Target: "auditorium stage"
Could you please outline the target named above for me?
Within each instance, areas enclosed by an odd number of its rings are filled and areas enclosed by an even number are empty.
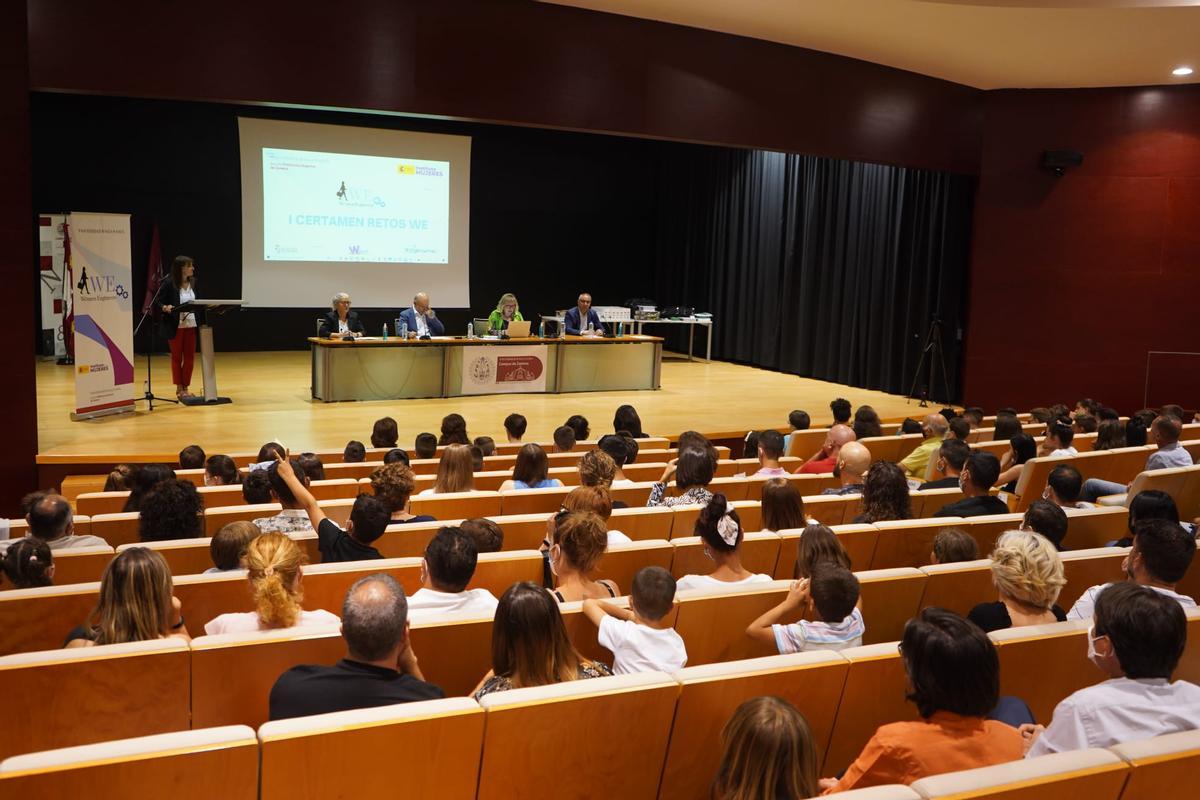
[[[619,404],[629,403],[639,410],[647,434],[674,435],[689,428],[708,433],[785,426],[790,409],[808,410],[815,426],[829,423],[828,401],[842,395],[854,405],[872,404],[883,419],[922,414],[916,402],[906,402],[903,397],[722,362],[694,362],[668,357],[663,359],[660,391],[647,391],[487,396],[418,400],[323,403],[310,398],[310,354],[306,351],[218,354],[217,361],[218,389],[234,403],[207,407],[184,407],[158,402],[151,413],[140,400],[134,413],[75,423],[69,417],[74,401],[73,369],[42,360],[37,367],[39,450],[41,455],[72,455],[177,453],[183,446],[197,442],[209,453],[252,450],[264,441],[278,439],[294,449],[341,448],[350,438],[368,442],[374,419],[389,415],[398,421],[401,444],[410,447],[417,433],[438,431],[441,418],[452,411],[465,415],[470,434],[503,438],[502,418],[515,411],[524,414],[529,420],[527,440],[550,441],[553,430],[574,413],[587,417],[596,436],[610,431],[613,412]],[[166,356],[153,359],[156,392],[173,397]],[[145,358],[138,357],[136,384],[140,391],[145,377]],[[192,390],[200,394],[199,361]]]

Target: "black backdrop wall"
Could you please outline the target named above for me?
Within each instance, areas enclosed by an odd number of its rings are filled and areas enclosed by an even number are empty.
[[[370,115],[39,93],[32,95],[34,211],[123,211],[133,214],[134,298],[142,299],[152,225],[159,225],[164,260],[182,252],[196,258],[202,295],[240,297],[240,184],[236,117],[242,115],[472,135],[471,309],[438,309],[452,333],[462,329],[473,312],[486,313],[504,291],[515,291],[527,316],[569,306],[580,291],[591,291],[597,304],[618,304],[633,296],[649,296],[664,305],[687,304],[715,313],[714,357],[892,391],[906,391],[930,314],[937,311],[947,320],[947,359],[954,388],[959,360],[954,335],[962,315],[970,217],[971,179],[962,176],[808,157],[589,134]],[[218,350],[300,350],[327,298],[314,296],[312,308],[251,309],[229,314],[215,325]],[[370,310],[368,297],[354,300],[370,332],[395,315],[391,309]],[[143,334],[136,343],[143,352],[150,342]]]

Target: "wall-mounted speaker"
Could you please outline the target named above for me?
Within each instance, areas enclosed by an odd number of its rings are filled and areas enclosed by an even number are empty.
[[[1065,150],[1045,150],[1042,156],[1042,166],[1051,170],[1058,176],[1062,176],[1067,168],[1081,166],[1083,162],[1083,154],[1077,151]]]

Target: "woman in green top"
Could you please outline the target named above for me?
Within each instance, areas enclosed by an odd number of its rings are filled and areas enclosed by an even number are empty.
[[[517,298],[511,293],[505,293],[500,299],[494,311],[489,315],[488,322],[489,330],[503,330],[507,328],[509,323],[515,321],[523,321],[524,319],[519,310]]]

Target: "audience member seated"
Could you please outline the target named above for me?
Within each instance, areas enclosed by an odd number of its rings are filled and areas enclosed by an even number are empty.
[[[361,578],[349,588],[342,608],[341,631],[347,647],[347,657],[333,666],[305,665],[294,667],[282,674],[271,689],[269,701],[270,719],[274,720],[441,698],[445,695],[440,688],[425,681],[409,639],[408,609],[403,587],[388,574],[379,573]]]
[[[35,538],[44,542],[53,550],[75,549],[83,547],[104,546],[108,544],[103,538],[87,534],[81,535],[75,533],[73,514],[69,501],[60,495],[48,492],[34,492],[24,497],[21,502],[21,507],[25,512],[27,527],[26,538]],[[0,553],[21,539],[11,540],[0,540]]]
[[[279,532],[283,533],[302,532],[313,530],[306,511],[296,495],[279,473],[279,464],[288,463],[292,472],[306,490],[309,485],[309,478],[297,460],[293,459],[288,462],[276,462],[266,472],[273,499],[281,504],[282,509],[276,516],[253,519],[254,524],[263,532]]]
[[[1090,398],[1083,398],[1078,401],[1072,414],[1072,417],[1077,417],[1080,415],[1095,415],[1102,405],[1099,402]]]
[[[558,602],[568,602],[594,598],[616,597],[621,594],[617,585],[611,580],[593,580],[590,576],[607,548],[607,535],[603,520],[596,514],[585,510],[557,515],[550,536],[550,547],[548,552],[549,568],[555,584],[552,594]]]
[[[572,490],[564,499],[562,506],[564,510],[574,512],[591,512],[600,517],[606,527],[609,525],[614,504],[611,498],[611,494],[607,488],[600,486],[581,485]],[[630,538],[619,530],[609,528],[606,533],[608,545],[629,542]]]
[[[1085,434],[1096,433],[1098,428],[1098,423],[1095,417],[1089,414],[1077,414],[1074,418],[1072,429],[1077,434]]]
[[[424,431],[415,438],[414,449],[414,454],[417,459],[430,459],[436,457],[438,444],[436,435]]]
[[[327,517],[318,502],[296,476],[289,461],[280,461],[277,468],[278,475],[283,479],[307,515],[312,528],[316,530],[318,538],[318,547],[323,563],[341,562],[384,558],[371,544],[383,534],[390,521],[388,506],[379,498],[366,494],[359,494],[355,500],[349,518],[347,530],[343,530]]]
[[[1181,425],[1191,421],[1190,417],[1181,406],[1174,404],[1166,404],[1161,407],[1160,412],[1161,416],[1166,416],[1173,417],[1180,422]]]
[[[789,452],[792,435],[795,431],[807,430],[810,428],[811,422],[809,414],[802,410],[792,410],[788,416],[788,422],[792,431],[784,436],[784,453]]]
[[[375,470],[369,478],[375,496],[383,501],[390,514],[390,524],[434,521],[435,517],[428,515],[413,515],[409,509],[410,499],[415,487],[415,479],[411,469],[406,463],[392,463]]]
[[[1079,498],[1083,485],[1083,479],[1078,469],[1070,464],[1061,464],[1054,467],[1050,472],[1047,479],[1047,485],[1043,492],[1042,498],[1063,508],[1079,509],[1094,508],[1094,503],[1081,502]]]
[[[1047,425],[1046,434],[1038,450],[1039,457],[1065,457],[1077,455],[1077,451],[1072,445],[1074,433],[1071,426],[1060,421],[1053,421]]]
[[[355,440],[351,440],[346,445],[343,452],[343,463],[361,463],[365,461],[366,451],[365,445],[361,441]]]
[[[745,459],[759,459],[759,448],[758,441],[760,432],[751,430],[744,436],[742,458]]]
[[[249,543],[261,534],[260,529],[250,521],[240,520],[225,524],[210,540],[210,555],[214,566],[204,572],[209,573],[227,572],[244,568],[243,561]]]
[[[473,518],[462,521],[459,526],[462,531],[472,537],[478,553],[500,552],[503,548],[503,532],[500,526],[493,520],[486,518]]]
[[[848,425],[851,418],[851,405],[849,401],[843,398],[837,398],[830,403],[830,408],[833,418],[830,428],[839,425]]]
[[[799,489],[790,481],[784,478],[771,478],[765,482],[762,488],[761,503],[762,530],[772,532],[803,528],[809,523],[805,514],[803,499]]]
[[[104,492],[124,491],[128,491],[132,489],[132,480],[133,468],[126,464],[117,464],[107,477],[103,489]]]
[[[556,453],[563,453],[570,452],[574,449],[576,441],[576,435],[574,430],[567,426],[561,426],[553,432],[553,438]]]
[[[1001,535],[990,557],[992,578],[999,596],[998,602],[977,604],[967,617],[986,632],[1015,627],[1022,627],[1066,621],[1066,615],[1055,602],[1066,583],[1063,564],[1057,550],[1051,542],[1038,534],[1025,531],[1010,531]]]
[[[418,496],[472,491],[474,490],[473,473],[473,462],[470,445],[453,444],[444,448],[439,462],[435,485],[420,492]]]
[[[1103,590],[1096,602],[1092,628],[1088,633],[1088,657],[1108,680],[1077,691],[1057,705],[1050,726],[1022,726],[1030,757],[1086,748],[1100,748],[1147,739],[1169,733],[1200,728],[1200,687],[1184,680],[1170,682],[1186,645],[1187,621],[1183,611],[1176,602],[1146,587],[1124,582]]]
[[[760,432],[758,444],[759,451],[758,455],[760,467],[753,475],[758,476],[765,476],[772,477],[786,475],[787,471],[779,465],[779,459],[783,457],[784,451],[783,435],[773,429]]]
[[[140,504],[139,525],[139,538],[142,542],[197,538],[204,536],[203,521],[203,503],[193,483],[185,480],[171,479],[159,483],[145,495]]]
[[[933,452],[939,448],[946,435],[948,428],[948,423],[942,415],[935,413],[926,416],[923,421],[922,428],[922,433],[925,438],[914,450],[901,460],[900,465],[907,476],[917,480],[923,480],[927,469],[929,460]]]
[[[751,638],[775,646],[781,655],[813,650],[840,650],[861,645],[865,627],[861,610],[857,607],[860,597],[860,587],[857,578],[846,567],[827,561],[813,565],[811,577],[794,581],[784,600],[752,622],[745,632]],[[799,619],[795,622],[783,622],[792,619]]]
[[[555,478],[548,478],[549,464],[547,455],[540,445],[533,443],[527,443],[522,446],[517,454],[511,479],[503,482],[500,487],[500,491],[553,488],[562,486],[562,482]]]
[[[978,545],[974,538],[959,528],[943,528],[935,535],[932,546],[931,559],[931,564],[942,564],[957,563],[976,560],[979,558]]]
[[[1010,493],[1014,492],[1024,464],[1037,456],[1037,444],[1032,436],[1022,433],[1018,433],[1009,439],[1010,447],[1002,456],[1000,464],[1002,470],[997,480],[997,485],[1001,486],[1003,491]]]
[[[877,412],[870,405],[862,405],[855,412],[852,428],[858,440],[865,438],[882,436],[882,428],[880,419]]]
[[[473,472],[477,473],[483,471],[485,457],[482,449],[474,445],[469,445],[471,455]]]
[[[618,407],[614,413],[613,426],[614,433],[620,434],[624,433],[633,438],[648,438],[642,428],[642,423],[637,411],[633,406],[626,404]]]
[[[284,628],[336,625],[340,622],[335,615],[325,610],[304,611],[301,606],[303,598],[302,569],[305,559],[303,552],[295,542],[284,533],[263,533],[250,541],[245,550],[244,563],[256,610],[249,612],[234,612],[222,614],[207,623],[204,629],[206,634],[241,633]]]
[[[840,449],[847,443],[855,441],[855,435],[851,428],[842,424],[837,424],[830,428],[821,449],[802,464],[794,473],[799,474],[819,474],[832,473],[837,463]]]
[[[1036,407],[1029,410],[1029,416],[1033,421],[1041,423],[1048,423],[1053,417],[1049,408],[1042,407]]]
[[[1093,445],[1093,451],[1100,451],[1126,447],[1126,424],[1116,419],[1100,421],[1097,430],[1097,435]]]
[[[943,478],[925,482],[919,486],[919,490],[924,490],[948,488],[957,488],[959,483],[958,477],[971,452],[969,445],[964,440],[954,439],[946,439],[941,444],[935,464],[936,469],[944,474]]]
[[[326,480],[326,475],[323,463],[318,455],[311,452],[304,452],[296,459],[309,481]]]
[[[740,555],[743,533],[738,513],[729,506],[726,496],[717,492],[701,511],[694,528],[694,533],[702,539],[704,553],[714,564],[714,570],[706,575],[689,574],[679,579],[677,587],[678,591],[732,589],[773,580],[770,575],[753,573],[742,566]]]
[[[443,446],[455,444],[462,445],[469,445],[471,440],[468,434],[465,419],[456,412],[443,417],[441,424],[441,435],[438,441],[438,446]]]
[[[173,584],[169,568],[161,554],[148,548],[132,547],[117,554],[109,563],[102,574],[97,604],[86,623],[69,632],[65,646],[69,648],[144,641],[175,636],[190,642],[179,600],[173,596]]]
[[[1122,564],[1122,569],[1128,581],[1147,587],[1174,601],[1185,609],[1196,608],[1195,599],[1175,592],[1178,582],[1183,579],[1195,555],[1197,539],[1176,523],[1162,519],[1139,519],[1135,526],[1132,546]],[[1069,619],[1086,619],[1092,616],[1098,598],[1110,584],[1103,584],[1086,589],[1067,614]]]
[[[982,408],[978,407],[968,407],[964,409],[961,417],[967,421],[973,431],[978,428],[983,424],[984,413]]]
[[[51,549],[45,541],[31,536],[14,541],[0,557],[0,570],[15,589],[33,588],[52,585],[55,568]]]
[[[250,467],[251,470],[258,469],[266,469],[277,460],[289,458],[289,453],[283,445],[276,441],[273,441],[263,444],[258,452],[255,464]]]
[[[521,443],[527,429],[527,420],[522,414],[514,413],[507,416],[503,423],[506,433],[508,443]]]
[[[852,565],[849,555],[835,533],[828,527],[815,522],[805,528],[797,543],[797,557],[793,575],[793,579],[811,578],[817,565],[827,561],[850,570]]]
[[[955,516],[968,517],[1008,513],[1007,504],[999,498],[988,493],[999,475],[999,460],[991,453],[984,451],[974,451],[968,458],[959,477],[964,499],[942,507],[933,516]]]
[[[713,479],[716,463],[709,453],[701,449],[690,447],[681,451],[679,457],[665,469],[660,481],[653,484],[646,506],[708,505],[714,496],[707,488]],[[674,496],[666,496],[667,483],[673,476],[678,494]]]
[[[805,717],[784,699],[773,696],[761,696],[746,700],[737,708],[721,732],[722,755],[711,793],[712,800],[771,800],[815,797],[818,793],[817,745]]]
[[[922,426],[920,422],[914,419],[906,418],[901,423],[898,435],[907,435],[922,433]]]
[[[676,581],[668,570],[656,565],[639,569],[633,579],[629,609],[621,608],[600,600],[588,599],[583,602],[583,612],[598,628],[598,643],[613,653],[613,674],[623,674],[651,671],[673,673],[687,665],[687,654],[683,639],[673,628],[667,616],[674,606]]]
[[[947,421],[947,429],[946,440],[956,440],[965,442],[969,439],[972,429],[970,423],[963,417],[959,416]]]
[[[409,466],[410,462],[409,456],[405,450],[401,448],[393,448],[386,453],[383,458],[384,465],[399,463]]]
[[[1018,760],[1022,755],[1022,737],[1018,730],[1002,722],[986,719],[999,700],[999,663],[995,647],[980,628],[948,610],[932,607],[924,609],[906,624],[900,647],[911,689],[907,697],[916,704],[921,720],[882,725],[840,779],[823,779],[820,786],[828,793],[892,783],[910,784],[924,777]]]
[[[270,480],[263,470],[253,470],[248,473],[242,482],[242,493],[244,501],[248,504],[264,504],[273,502]]]
[[[611,490],[619,470],[613,459],[601,449],[587,451],[580,459],[577,466],[582,486],[598,487]],[[612,508],[624,508],[628,507],[627,503],[620,501],[613,501]],[[623,441],[619,437],[609,436],[622,443],[624,449]],[[633,484],[627,478],[624,485]]]
[[[1030,504],[1025,513],[1019,529],[1034,532],[1046,537],[1060,551],[1064,549],[1063,544],[1068,528],[1068,519],[1062,507],[1055,503],[1044,499],[1039,499]]]
[[[205,467],[206,456],[203,449],[197,445],[189,445],[181,450],[178,456],[178,460],[180,469],[196,469]]]
[[[170,467],[164,464],[144,464],[138,466],[133,472],[130,479],[130,495],[122,510],[125,512],[140,511],[142,498],[160,482],[175,478],[175,473]]]
[[[610,434],[600,438],[597,449],[610,457],[614,463],[614,474],[611,482],[611,486],[630,486],[635,482],[626,477],[622,469],[624,465],[631,463],[636,459],[636,451],[630,459],[630,450],[626,443],[633,440],[622,435]]]
[[[494,617],[492,648],[493,665],[473,693],[474,699],[499,691],[607,676],[613,674],[605,664],[584,659],[570,642],[557,603],[545,590],[530,581],[512,584],[501,597]]]
[[[1137,446],[1145,446],[1148,442],[1147,428],[1136,416],[1127,421],[1125,430],[1126,446],[1132,447]]]
[[[203,485],[212,486],[238,485],[241,481],[240,473],[234,461],[227,455],[215,454],[208,457],[204,465],[205,472]]]
[[[389,416],[375,421],[370,439],[372,448],[395,448],[398,443],[398,427],[395,419]]]
[[[426,547],[422,562],[421,577],[422,588],[415,592],[408,602],[411,620],[418,621],[440,613],[457,612],[469,612],[488,617],[494,616],[498,600],[485,588],[467,589],[476,569],[478,552],[473,538],[459,527],[441,527]]]
[[[998,414],[994,424],[993,435],[993,441],[1011,441],[1012,437],[1023,433],[1023,427],[1018,417],[1012,414]]]
[[[473,446],[479,449],[483,457],[489,457],[495,455],[496,447],[494,439],[489,436],[478,436],[473,441]]]
[[[841,482],[841,486],[828,488],[822,491],[822,495],[838,495],[859,494],[863,493],[864,477],[871,464],[871,454],[868,448],[860,443],[854,441],[848,442],[839,449],[833,473]]]
[[[590,428],[588,420],[584,417],[580,415],[572,415],[565,421],[564,426],[571,428],[575,435],[576,442],[589,440]]]
[[[680,453],[688,449],[699,449],[707,453],[715,466],[719,460],[719,454],[715,447],[703,434],[693,430],[688,430],[680,434],[676,449]]]
[[[870,523],[894,520],[906,520],[912,517],[908,483],[903,470],[897,464],[880,460],[873,463],[864,475],[861,512],[853,519],[853,523]]]
[[[1102,423],[1106,421],[1115,421],[1120,419],[1120,415],[1114,408],[1107,406],[1101,406],[1094,415],[1098,423]]]
[[[1134,531],[1138,522],[1148,519],[1164,519],[1181,525],[1184,530],[1194,535],[1198,532],[1195,524],[1180,520],[1178,509],[1173,498],[1168,494],[1159,490],[1144,490],[1133,497],[1129,504],[1128,523],[1128,535],[1111,544],[1129,548],[1132,544]]]
[[[1144,470],[1150,470],[1192,466],[1193,462],[1190,453],[1179,444],[1182,426],[1178,418],[1171,416],[1160,416],[1155,418],[1150,428],[1150,442],[1158,447],[1148,458]],[[1082,495],[1084,500],[1095,502],[1101,496],[1120,494],[1128,490],[1128,485],[1092,478],[1083,485]]]

